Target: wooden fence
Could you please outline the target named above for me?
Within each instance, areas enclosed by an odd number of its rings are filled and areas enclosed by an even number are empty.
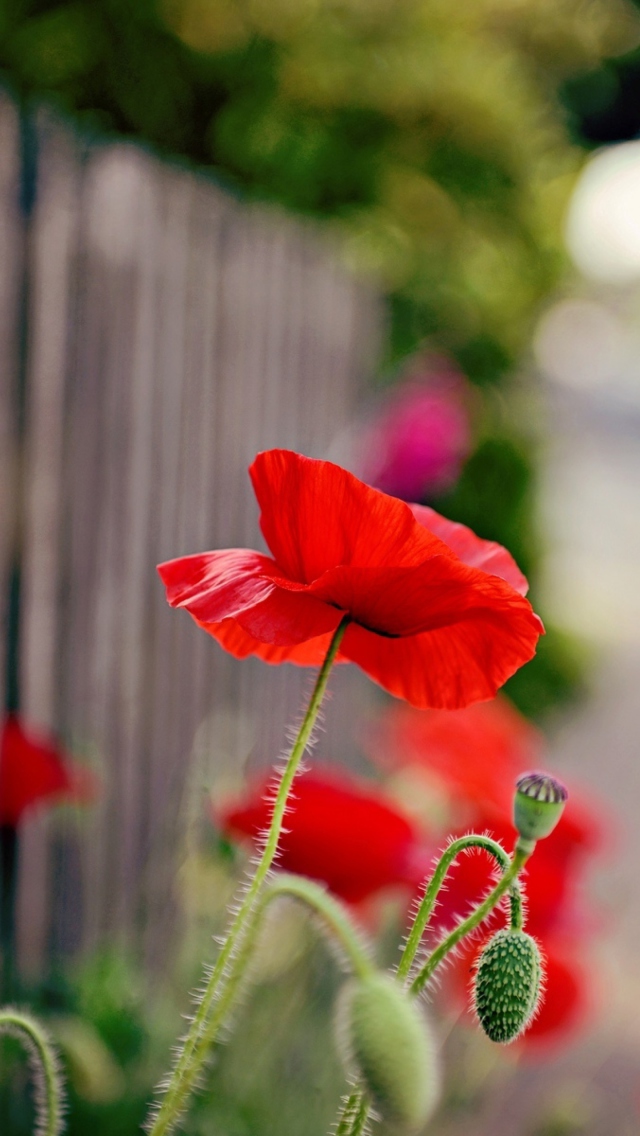
[[[132,144],[91,144],[44,112],[25,125],[7,98],[0,101],[0,506],[0,591],[5,629],[15,620],[21,712],[27,721],[56,730],[69,745],[98,763],[104,784],[100,800],[79,823],[41,815],[26,823],[21,840],[19,948],[26,969],[37,966],[45,951],[68,952],[114,936],[128,936],[150,956],[163,953],[173,920],[172,883],[189,776],[197,796],[216,766],[246,758],[260,763],[277,754],[309,680],[302,671],[231,660],[183,614],[168,610],[154,568],[161,559],[210,547],[257,545],[257,512],[245,470],[255,452],[278,444],[320,457],[351,417],[380,343],[380,308],[376,297],[344,271],[313,230],[265,208],[240,204],[208,180],[159,160]],[[351,668],[341,668],[323,751],[338,755],[355,697],[367,698]]]

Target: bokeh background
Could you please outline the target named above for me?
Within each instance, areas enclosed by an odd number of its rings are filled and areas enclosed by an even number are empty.
[[[640,991],[636,725],[640,676],[639,521],[640,457],[640,12],[625,0],[482,0],[456,7],[433,0],[212,0],[21,2],[0,7],[0,610],[5,712],[57,740],[95,780],[82,809],[36,801],[18,818],[0,815],[18,845],[14,990],[50,1014],[73,1083],[70,1132],[134,1130],[178,1019],[181,982],[193,982],[247,852],[221,826],[220,811],[278,754],[309,684],[306,674],[228,659],[186,619],[166,608],[153,568],[162,559],[208,547],[256,544],[260,537],[245,468],[256,451],[276,444],[339,461],[390,493],[427,503],[509,548],[531,581],[531,597],[548,626],[538,654],[505,688],[513,706],[540,729],[536,751],[582,795],[601,829],[578,885],[582,913],[572,924],[589,992],[574,1023],[531,1051],[497,1053],[463,1023],[444,997],[436,1008],[452,1071],[434,1133],[631,1135],[640,1112]],[[237,1042],[225,1048],[188,1129],[190,1133],[315,1132],[330,1122],[341,1085],[336,1060],[324,1067],[336,970],[292,914],[275,933]],[[345,669],[336,675],[317,759],[377,784],[398,807],[408,808],[408,788],[367,750],[366,724],[386,703],[362,677]],[[387,962],[404,909],[396,893],[381,890],[359,914],[378,935]],[[28,1131],[29,1104],[17,1102],[15,1056],[8,1049],[1,1105],[10,1132]],[[437,840],[442,786],[424,783],[423,836]],[[275,1017],[283,1024],[281,1056],[264,1045]]]

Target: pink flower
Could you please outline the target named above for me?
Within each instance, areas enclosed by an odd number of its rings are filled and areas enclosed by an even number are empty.
[[[362,465],[360,472],[363,480],[389,494],[411,502],[445,490],[457,481],[463,461],[469,453],[471,442],[468,401],[463,377],[442,360],[430,360],[408,380],[392,391],[376,418],[363,435],[361,443]]]

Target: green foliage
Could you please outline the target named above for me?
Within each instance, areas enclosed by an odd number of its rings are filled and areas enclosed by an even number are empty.
[[[531,456],[524,442],[505,436],[496,435],[483,440],[466,463],[457,483],[449,493],[439,498],[435,503],[438,510],[454,520],[464,523],[485,539],[496,541],[508,548],[525,574],[529,575],[535,566],[536,542],[532,518],[534,484]]]
[[[632,41],[635,25],[623,0],[591,0],[588,22],[578,0],[513,4],[502,0],[479,0],[460,9],[432,0],[383,0],[320,4],[310,0],[138,0],[134,5],[118,0],[5,0],[1,13],[0,64],[13,85],[26,95],[45,95],[106,127],[143,138],[160,149],[211,167],[227,184],[294,209],[337,219],[349,261],[374,272],[395,299],[391,311],[402,319],[394,347],[407,350],[434,333],[484,381],[495,380],[522,344],[539,300],[550,288],[560,267],[558,221],[578,161],[567,141],[557,93],[562,83]],[[406,307],[416,308],[415,334],[406,337]]]
[[[382,368],[387,374],[426,343],[447,350],[481,389],[505,383],[528,337],[539,307],[563,269],[561,217],[582,157],[569,141],[560,95],[583,87],[583,101],[602,102],[602,60],[633,45],[640,21],[626,0],[587,0],[558,0],[479,0],[457,7],[438,0],[344,0],[340,3],[311,0],[117,0],[0,0],[0,71],[24,98],[47,97],[93,128],[131,135],[207,169],[232,190],[322,218],[338,238],[346,264],[371,274],[389,299],[389,337]],[[481,443],[453,492],[435,506],[509,548],[525,572],[535,572],[538,540],[532,526],[532,454],[505,430]],[[522,709],[538,714],[570,692],[576,680],[577,660],[551,632],[533,662],[511,681],[509,691]]]

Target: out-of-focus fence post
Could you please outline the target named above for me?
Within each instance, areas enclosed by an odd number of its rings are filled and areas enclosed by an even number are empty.
[[[26,719],[59,731],[68,744],[100,761],[105,791],[79,828],[35,819],[25,827],[22,848],[19,948],[26,965],[35,967],[49,947],[62,952],[125,935],[161,958],[173,920],[171,893],[185,786],[196,734],[213,765],[229,751],[259,761],[276,756],[283,742],[283,724],[299,707],[305,672],[229,659],[186,618],[167,609],[155,572],[155,563],[174,555],[216,546],[255,545],[260,538],[246,467],[257,450],[280,444],[320,457],[350,418],[379,346],[380,309],[376,296],[343,272],[312,230],[265,208],[242,206],[204,178],[166,164],[131,144],[90,146],[45,114],[36,121],[37,191],[26,243],[28,294],[25,368],[26,410],[23,456],[20,640],[21,709]],[[347,673],[338,683],[335,722],[344,724],[360,688],[358,677]],[[0,170],[0,230],[14,231],[7,203],[12,142],[7,137]],[[15,334],[4,264],[0,269],[0,342]],[[0,390],[0,432],[13,438],[8,401],[13,381],[11,366]],[[0,130],[10,131],[12,107],[0,104]],[[0,532],[0,582],[5,586]],[[52,862],[59,878],[51,888]]]

